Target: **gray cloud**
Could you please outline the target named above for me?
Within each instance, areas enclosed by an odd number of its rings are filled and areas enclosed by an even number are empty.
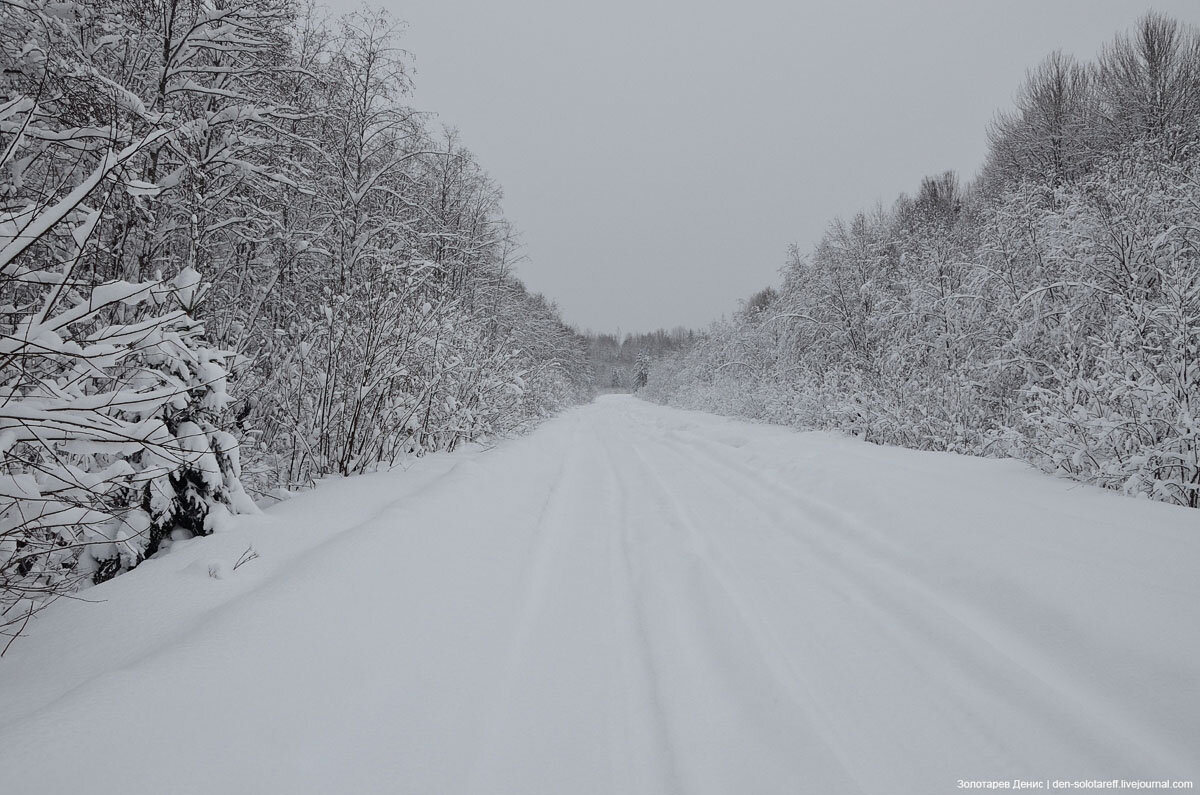
[[[914,190],[922,176],[948,169],[973,176],[985,153],[985,127],[996,111],[1007,107],[1026,69],[1057,47],[1086,59],[1150,7],[1192,23],[1200,22],[1200,5],[1193,0],[1148,3],[1135,0],[1010,0],[1006,2],[761,2],[718,3],[617,0],[584,3],[537,0],[388,0],[384,5],[410,24],[402,44],[416,55],[416,106],[438,111],[443,122],[459,128],[466,143],[504,188],[506,214],[522,230],[529,257],[519,271],[528,284],[558,302],[570,322],[600,330],[640,330],[680,324],[697,327],[732,309],[736,300],[775,280],[788,243],[814,244],[828,220]]]

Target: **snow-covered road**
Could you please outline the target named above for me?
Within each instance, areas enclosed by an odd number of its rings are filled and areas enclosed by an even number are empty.
[[[489,451],[430,457],[411,471],[328,483],[211,538],[193,541],[86,595],[106,602],[56,604],[0,662],[0,778],[2,792],[227,793],[955,793],[960,779],[1200,779],[1200,514],[1055,480],[1018,464],[878,447],[825,434],[802,434],[608,396]],[[251,543],[261,557],[232,572],[232,562]]]

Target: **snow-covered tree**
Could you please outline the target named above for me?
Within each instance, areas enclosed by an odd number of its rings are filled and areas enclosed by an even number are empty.
[[[587,394],[593,383],[584,343],[543,297],[528,292],[512,273],[521,251],[501,209],[501,192],[453,131],[434,131],[406,102],[411,74],[389,17],[366,9],[330,21],[290,0],[113,0],[0,0],[0,456],[0,622],[25,619],[43,598],[124,571],[181,536],[209,533],[229,513],[255,510],[250,495],[301,485],[327,473],[355,473],[408,456],[525,428]]]
[[[811,256],[791,255],[778,297],[708,329],[686,351],[654,361],[646,393],[657,400],[809,427],[836,428],[877,442],[978,454],[1016,455],[1050,471],[1135,494],[1193,507],[1200,506],[1197,432],[1200,268],[1196,250],[1200,205],[1200,32],[1151,13],[1086,66],[1056,53],[1028,75],[1014,109],[992,125],[989,159],[976,183],[961,187],[951,174],[924,181],[916,195],[846,221],[835,220]]]
[[[225,402],[223,356],[206,343],[203,326],[190,315],[204,286],[197,271],[184,267],[172,278],[112,279],[103,230],[117,207],[130,196],[149,214],[165,187],[145,178],[154,152],[180,134],[177,118],[148,106],[135,92],[103,74],[103,60],[119,42],[106,36],[106,22],[87,4],[30,3],[14,7],[2,30],[4,88],[0,116],[2,193],[0,220],[0,534],[0,623],[11,626],[26,619],[42,604],[85,580],[102,580],[152,554],[164,536],[182,525],[200,533],[215,504],[252,509],[239,495],[236,440],[211,426],[197,434],[196,423]],[[178,490],[188,479],[204,485],[190,486],[183,501]],[[81,23],[97,23],[81,36]]]

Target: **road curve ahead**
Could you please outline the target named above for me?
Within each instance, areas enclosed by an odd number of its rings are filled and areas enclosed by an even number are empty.
[[[108,602],[51,613],[0,674],[0,698],[20,690],[19,676],[40,677],[41,688],[9,722],[0,717],[0,775],[10,775],[11,792],[111,791],[115,792],[448,793],[951,793],[961,780],[1200,779],[1200,520],[1195,512],[1139,501],[1046,477],[1019,464],[879,447],[826,434],[802,433],[659,407],[617,395],[566,413],[526,437],[453,460],[414,491],[395,472],[368,482],[400,494],[289,559],[285,521],[298,537],[355,510],[335,483],[302,495],[251,527],[264,558],[219,581],[188,574],[217,545],[246,546],[214,535],[95,590]],[[155,623],[136,654],[111,651],[84,676],[55,661],[54,629],[75,620],[102,625],[108,612],[161,595],[181,619]],[[209,587],[233,590],[200,613],[190,607]]]

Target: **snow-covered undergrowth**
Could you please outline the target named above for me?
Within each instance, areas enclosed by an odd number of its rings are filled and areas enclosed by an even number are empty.
[[[31,0],[4,4],[0,19],[0,649],[49,600],[130,570],[171,540],[209,533],[222,516],[254,510],[248,496],[304,485],[329,473],[360,473],[420,454],[527,428],[587,396],[590,380],[582,341],[544,297],[529,292],[512,273],[519,251],[501,211],[499,189],[454,134],[433,128],[405,102],[411,87],[408,58],[396,47],[397,23],[368,7],[337,20],[293,0],[148,5],[132,1]]]
[[[1010,455],[1074,479],[1180,505],[1200,508],[1200,91],[1200,30],[1151,13],[1086,64],[1056,52],[1028,73],[1013,109],[1000,114],[988,132],[989,154],[978,177],[965,183],[951,173],[925,179],[916,194],[833,223],[810,254],[793,248],[780,287],[761,290],[727,321],[716,323],[687,348],[654,363],[645,394],[662,402],[810,428],[842,430],[885,444],[986,455]]]
[[[1200,544],[1193,511],[1051,478],[1020,463],[872,445],[828,433],[802,433],[608,396],[489,450],[427,456],[409,471],[332,480],[206,538],[194,539],[85,594],[97,603],[59,601],[42,613],[0,666],[0,774],[6,791],[25,793],[403,793],[926,793],[955,791],[958,779],[1197,779],[1200,741]],[[249,547],[259,556],[233,569]]]

